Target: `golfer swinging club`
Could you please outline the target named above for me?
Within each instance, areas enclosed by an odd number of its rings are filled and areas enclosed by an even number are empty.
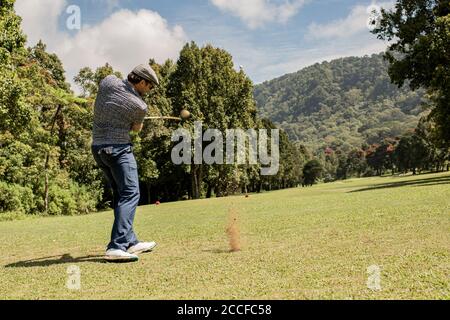
[[[96,162],[104,173],[113,190],[114,222],[111,235],[111,241],[107,247],[105,259],[109,261],[138,261],[138,254],[151,251],[156,247],[156,242],[139,242],[133,230],[133,223],[140,196],[137,165],[133,152],[130,135],[130,131],[138,132],[142,130],[144,119],[148,111],[147,105],[141,98],[155,86],[160,84],[156,75],[152,68],[146,65],[139,65],[128,76],[128,80],[121,80],[112,74],[101,81],[95,103],[92,152]]]

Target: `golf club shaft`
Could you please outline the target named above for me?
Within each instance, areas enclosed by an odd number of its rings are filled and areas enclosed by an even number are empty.
[[[145,120],[170,120],[179,121],[183,120],[181,118],[166,116],[153,116],[149,117],[146,117]]]

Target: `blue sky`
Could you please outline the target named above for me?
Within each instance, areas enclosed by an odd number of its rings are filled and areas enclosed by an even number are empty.
[[[369,6],[391,7],[393,2],[341,0],[198,0],[189,1],[165,0],[17,0],[16,10],[23,18],[23,27],[28,36],[30,45],[41,39],[48,44],[49,51],[56,52],[61,58],[66,68],[69,82],[80,68],[87,66],[94,68],[108,62],[125,74],[131,67],[152,57],[161,62],[168,58],[175,59],[183,44],[192,40],[201,45],[208,43],[225,49],[233,55],[236,66],[242,65],[245,71],[256,84],[289,73],[294,72],[314,63],[350,55],[360,56],[382,51],[386,45],[369,32],[366,22],[370,14]],[[79,6],[81,14],[81,30],[68,30],[66,24],[69,14],[65,11],[69,5]]]

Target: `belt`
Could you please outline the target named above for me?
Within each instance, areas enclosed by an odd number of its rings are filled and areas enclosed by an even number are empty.
[[[101,155],[103,151],[104,152],[109,155],[111,155],[113,152],[113,147],[112,146],[106,147],[100,149],[98,152],[99,155]],[[133,146],[129,146],[127,151],[129,152],[133,152]]]
[[[113,151],[113,147],[107,147],[100,149],[98,152],[99,155],[103,154],[101,153],[104,152],[109,155],[111,155]]]

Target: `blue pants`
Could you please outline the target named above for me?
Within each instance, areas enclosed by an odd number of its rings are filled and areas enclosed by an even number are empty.
[[[133,229],[133,224],[137,206],[138,206],[140,197],[138,173],[136,160],[132,152],[132,147],[130,143],[125,145],[92,146],[92,151],[95,161],[104,173],[113,191],[114,222],[111,235],[111,241],[106,249],[118,249],[126,251],[130,247],[139,243]]]

